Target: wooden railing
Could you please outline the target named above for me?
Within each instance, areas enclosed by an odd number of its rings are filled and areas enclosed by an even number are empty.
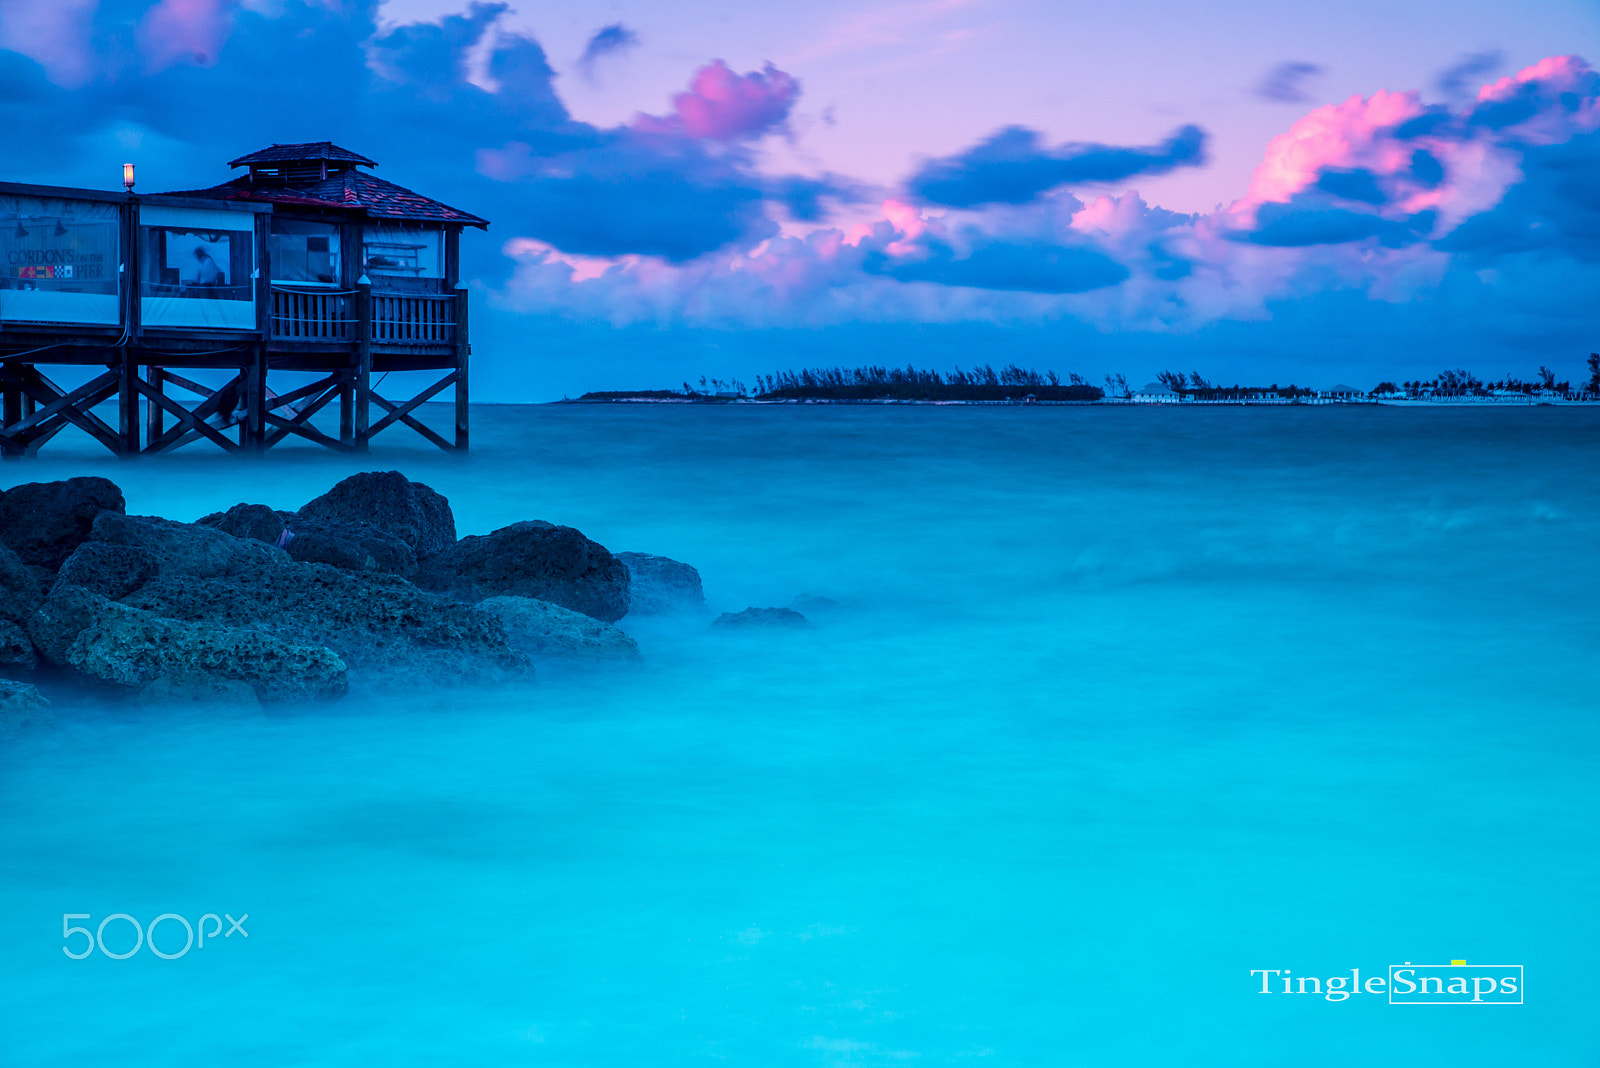
[[[374,292],[371,297],[372,319],[372,340],[375,345],[396,344],[447,345],[456,341],[456,297],[452,295],[387,294]]]
[[[360,338],[360,309],[363,302],[360,291],[305,290],[275,287],[271,288],[271,329],[274,340],[313,342],[354,343]],[[457,295],[400,294],[375,292],[369,295],[372,345],[455,345],[457,338]]]
[[[271,291],[271,309],[270,316],[272,337],[278,340],[320,342],[352,342],[355,338],[354,292],[347,291],[287,289],[274,286]]]

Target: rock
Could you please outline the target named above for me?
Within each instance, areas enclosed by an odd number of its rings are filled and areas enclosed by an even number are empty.
[[[156,572],[156,561],[149,552],[137,546],[88,541],[78,546],[63,564],[56,578],[56,584],[81,586],[110,599],[119,599],[145,582]]]
[[[430,588],[450,592],[474,602],[493,596],[510,595],[547,601],[610,623],[626,616],[629,604],[629,575],[627,567],[607,550],[573,528],[536,520],[512,524],[483,536],[468,536],[427,562],[419,573],[417,582]]]
[[[619,629],[578,612],[547,602],[519,596],[498,596],[481,601],[477,607],[501,620],[511,646],[531,656],[558,658],[613,660],[638,660],[641,654],[634,639]]]
[[[75,477],[65,481],[19,485],[0,495],[0,537],[25,563],[41,565],[55,571],[79,543],[87,539],[96,516],[105,511],[120,514],[126,510],[121,490],[107,479],[98,477]]]
[[[51,721],[52,715],[49,701],[32,685],[0,679],[0,738],[12,737],[28,728],[45,724]]]
[[[496,682],[531,674],[526,658],[510,647],[499,620],[473,607],[422,591],[396,576],[345,571],[327,565],[290,562],[253,569],[228,577],[159,576],[127,598],[127,604],[178,620],[259,629],[293,642],[329,647],[372,686],[391,688],[415,683]]]
[[[419,561],[447,549],[456,543],[455,521],[447,499],[424,484],[412,482],[398,471],[360,473],[342,480],[326,493],[309,502],[298,511],[297,520],[337,527],[368,525],[404,542]],[[291,521],[289,529],[299,531]]]
[[[197,521],[240,538],[248,538],[276,545],[285,534],[290,536],[282,547],[291,559],[309,563],[322,563],[348,570],[385,572],[409,578],[417,571],[416,555],[410,544],[389,532],[365,522],[334,522],[291,513],[280,513],[264,505],[239,503],[224,513],[214,513]]]
[[[181,523],[157,517],[129,516],[107,512],[94,521],[91,536],[93,540],[116,545],[132,546],[145,550],[154,561],[157,575],[179,574],[200,577],[216,577],[288,562],[289,558],[282,550],[253,539],[235,537],[211,526]]]
[[[832,598],[811,594],[802,594],[791,601],[788,607],[802,613],[823,614],[838,609],[839,603]]]
[[[177,706],[222,706],[244,711],[260,711],[260,701],[250,685],[242,681],[211,675],[180,674],[174,675],[163,675],[143,685],[138,692],[138,704],[148,708],[169,708]]]
[[[623,552],[615,555],[627,567],[630,576],[629,613],[633,615],[657,615],[684,612],[703,612],[707,610],[701,578],[697,570],[690,565],[665,557],[636,552]]]
[[[24,622],[42,600],[43,596],[34,573],[7,544],[0,542],[0,618],[18,622]]]
[[[38,656],[29,637],[24,629],[19,623],[9,620],[0,619],[0,672],[13,671],[32,671],[38,666]]]
[[[409,578],[416,574],[417,560],[414,551],[406,542],[378,528],[364,524],[334,525],[292,517],[292,538],[284,549],[292,559],[307,563],[322,563],[347,570],[383,572]]]
[[[716,618],[711,625],[720,629],[789,628],[809,628],[812,624],[800,613],[788,608],[768,608],[750,607],[738,613],[724,613]]]
[[[140,687],[164,677],[186,680],[191,686],[209,677],[246,683],[260,699],[310,699],[340,696],[348,691],[347,666],[332,650],[316,645],[291,642],[256,628],[181,622],[112,601],[102,601],[89,625],[78,634],[67,654],[68,664],[84,674],[119,685]]]
[[[92,623],[108,599],[79,586],[58,585],[26,621],[27,633],[39,655],[51,665],[68,668],[70,651],[78,635]]]
[[[242,503],[234,506],[224,513],[214,513],[197,520],[199,524],[213,527],[236,537],[253,539],[275,545],[286,528],[285,516],[265,505]]]

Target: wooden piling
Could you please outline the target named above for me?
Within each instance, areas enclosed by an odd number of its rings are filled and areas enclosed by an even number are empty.
[[[468,373],[470,352],[468,312],[469,306],[469,289],[462,283],[455,291],[456,298],[455,315],[455,449],[465,452],[469,446],[469,378]]]

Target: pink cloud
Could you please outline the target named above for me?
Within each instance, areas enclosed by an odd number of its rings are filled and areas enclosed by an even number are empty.
[[[640,115],[632,126],[641,132],[679,134],[694,138],[721,141],[737,141],[757,137],[783,125],[800,92],[799,81],[768,63],[762,71],[739,75],[719,59],[699,70],[692,80],[689,91],[673,96],[674,114],[666,117]]]
[[[158,70],[177,62],[189,62],[206,66],[213,64],[232,29],[234,12],[239,8],[239,0],[163,0],[146,13],[140,24],[138,34],[148,68]]]
[[[1292,124],[1288,131],[1270,140],[1262,163],[1257,167],[1244,200],[1250,203],[1286,202],[1296,193],[1315,183],[1325,168],[1367,166],[1391,172],[1410,160],[1410,148],[1378,136],[1405,121],[1423,115],[1426,109],[1417,91],[1395,93],[1381,90],[1369,97],[1355,96],[1340,104],[1320,107]]]

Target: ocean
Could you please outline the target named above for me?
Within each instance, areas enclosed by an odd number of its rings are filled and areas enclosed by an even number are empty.
[[[461,535],[536,517],[577,527],[612,549],[659,553],[696,565],[715,611],[806,601],[815,629],[716,633],[702,619],[624,621],[645,652],[640,665],[548,672],[532,687],[412,693],[246,715],[128,707],[60,706],[56,726],[0,744],[0,1064],[9,1066],[912,1065],[1337,1067],[1371,1062],[1592,1067],[1595,954],[1600,949],[1600,412],[1592,409],[484,405],[474,410],[474,451],[465,458],[391,432],[353,459],[305,447],[244,463],[200,448],[134,463],[54,441],[39,459],[0,467],[0,486],[94,473],[115,479],[131,512],[189,520],[244,500],[292,509],[354,470],[396,468],[451,499]],[[1522,965],[1521,1004],[1394,1004],[1366,983],[1395,965]],[[69,957],[115,913],[147,924],[168,913],[192,924],[210,913],[205,947],[164,958]],[[160,925],[158,945],[175,955],[185,936],[179,919]],[[1362,987],[1349,997],[1328,996],[1332,979],[1359,970]],[[102,930],[115,952],[134,944],[128,920]],[[1317,979],[1317,991],[1282,993],[1283,975]]]

